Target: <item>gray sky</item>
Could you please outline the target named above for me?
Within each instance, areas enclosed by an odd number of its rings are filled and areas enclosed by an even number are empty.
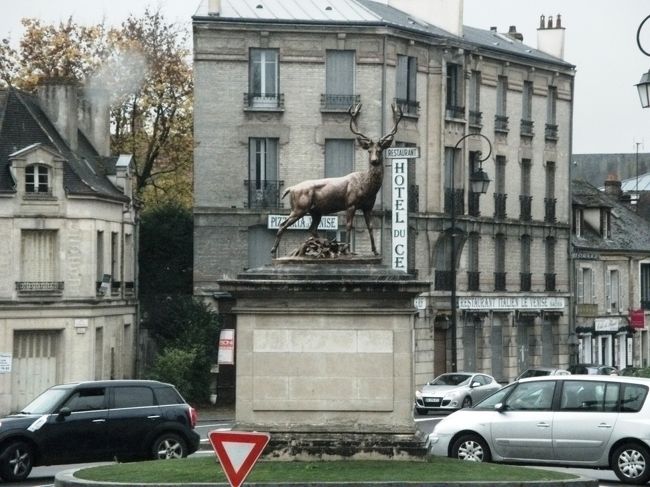
[[[540,15],[562,15],[562,24],[566,29],[565,60],[577,66],[574,112],[573,153],[597,153],[634,152],[636,142],[644,143],[639,150],[650,153],[650,109],[642,109],[634,86],[650,67],[650,58],[641,53],[636,44],[636,34],[639,24],[650,12],[650,1],[643,0],[464,0],[464,24],[487,29],[496,25],[499,32],[506,32],[511,24],[524,35],[524,42],[536,48],[536,32]],[[4,0],[0,20],[0,38],[10,36],[15,43],[22,34],[21,17],[38,17],[49,23],[64,20],[71,16],[76,22],[118,24],[131,13],[141,14],[146,6],[159,7],[169,21],[181,22],[190,28],[190,18],[200,4],[198,0]],[[650,53],[650,19],[642,31],[641,44]]]

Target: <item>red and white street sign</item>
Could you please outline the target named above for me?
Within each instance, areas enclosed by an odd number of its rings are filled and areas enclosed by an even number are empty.
[[[225,431],[213,431],[208,433],[208,437],[219,461],[229,482],[232,487],[240,487],[248,474],[251,470],[269,441],[270,437],[269,433]]]

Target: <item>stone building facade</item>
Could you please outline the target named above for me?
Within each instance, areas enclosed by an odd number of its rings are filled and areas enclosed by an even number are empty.
[[[391,104],[396,103],[405,112],[393,145],[419,148],[419,158],[408,161],[408,271],[430,281],[432,288],[417,301],[419,309],[415,332],[415,382],[419,384],[447,370],[480,370],[504,381],[512,379],[524,368],[535,365],[568,366],[570,272],[568,258],[570,226],[569,163],[574,67],[562,59],[564,32],[560,19],[541,19],[537,50],[524,43],[514,27],[507,34],[462,25],[463,1],[334,0],[313,11],[287,0],[280,12],[264,1],[226,0],[205,3],[193,18],[195,83],[195,239],[194,278],[195,294],[211,300],[218,292],[217,280],[269,263],[276,229],[271,223],[288,214],[288,202],[279,198],[284,189],[303,180],[342,175],[367,168],[368,157],[350,132],[348,106],[362,103],[359,131],[375,140],[393,127]],[[375,237],[386,265],[392,264],[392,192],[390,160],[386,159],[383,185],[374,210]],[[358,215],[351,239],[355,253],[369,253],[369,242],[362,216]],[[468,181],[481,169],[492,179],[487,194],[471,193]],[[306,237],[304,230],[284,233],[278,255],[285,255]],[[344,220],[329,219],[325,234],[345,239]],[[457,326],[451,324],[452,276],[456,276]]]
[[[573,219],[572,257],[575,287],[575,328],[580,362],[611,365],[621,369],[628,367],[647,367],[650,363],[650,354],[647,322],[650,306],[650,228],[645,220],[633,210],[630,195],[622,191],[621,182],[615,179],[606,179],[604,192],[584,181],[574,179],[572,183]]]
[[[37,96],[11,88],[0,90],[0,233],[3,243],[0,255],[0,414],[18,410],[46,388],[58,383],[80,380],[132,377],[134,373],[136,314],[135,276],[136,216],[131,197],[131,156],[109,157],[108,106],[88,105],[79,86],[65,82],[51,82],[40,87]]]

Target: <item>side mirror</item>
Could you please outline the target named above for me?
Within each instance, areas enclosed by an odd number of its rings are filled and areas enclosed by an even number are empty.
[[[475,382],[473,382],[470,387],[473,388],[481,386],[481,384],[477,381]]]
[[[68,407],[62,407],[59,411],[59,417],[66,417],[71,415],[71,409]]]
[[[500,402],[494,405],[494,409],[499,412],[503,412],[506,408],[505,404]]]

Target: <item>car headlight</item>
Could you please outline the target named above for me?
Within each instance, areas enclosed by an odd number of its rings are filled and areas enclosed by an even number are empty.
[[[422,397],[422,392],[420,390],[416,390],[415,393],[416,400],[417,399],[421,399]]]

